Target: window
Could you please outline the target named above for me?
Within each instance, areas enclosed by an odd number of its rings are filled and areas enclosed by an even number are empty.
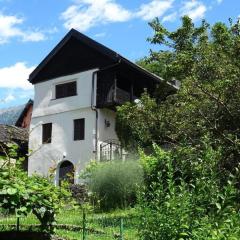
[[[76,81],[71,82],[62,84],[60,84],[56,85],[55,92],[56,90],[56,99],[61,98],[73,96],[77,95],[77,85]]]
[[[43,124],[42,127],[42,143],[44,144],[51,143],[52,133],[52,123],[46,123],[48,124]]]
[[[85,136],[85,119],[78,119],[74,120],[74,140],[84,140]]]

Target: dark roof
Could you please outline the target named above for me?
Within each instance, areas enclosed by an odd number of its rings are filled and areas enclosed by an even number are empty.
[[[25,106],[17,121],[16,122],[15,126],[21,127],[22,125],[23,120],[28,111],[31,105],[32,107],[33,105],[33,101],[31,98],[25,105]]]
[[[14,107],[4,109],[0,109],[0,124],[9,125],[19,125],[17,124],[23,117],[23,116],[26,110],[28,109],[29,105],[33,104],[33,101],[31,100],[29,100],[26,104]]]
[[[0,125],[0,141],[1,143],[14,142],[27,142],[28,140],[28,130],[26,129],[21,128],[13,126],[9,126],[1,124]]]
[[[72,28],[68,33],[59,43],[47,56],[29,76],[29,81],[34,84],[43,81],[49,80],[53,78],[75,73],[85,70],[96,68],[102,69],[109,65],[116,63],[119,63],[123,69],[134,72],[141,75],[141,76],[149,81],[159,82],[163,79],[151,73],[125,58],[116,52],[90,38]],[[91,57],[93,53],[90,51],[93,51],[98,54],[96,58],[99,58],[100,60],[95,60],[95,58]],[[59,62],[57,63],[52,58],[57,57]],[[85,60],[81,59],[82,55],[85,55]]]

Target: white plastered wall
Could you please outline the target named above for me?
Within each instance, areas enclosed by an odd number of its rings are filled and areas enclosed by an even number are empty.
[[[100,157],[100,145],[108,140],[118,140],[118,138],[115,130],[116,124],[116,113],[113,111],[109,109],[103,109],[99,110],[98,129],[98,160]],[[105,120],[109,122],[110,126],[108,128],[105,124]]]
[[[77,175],[94,156],[95,132],[95,113],[91,108],[92,72],[95,70],[91,70],[77,74],[62,77],[39,83],[35,85],[35,95],[33,113],[32,117],[29,144],[30,153],[28,170],[30,175],[31,174],[35,173],[47,176],[50,168],[55,169],[61,161],[68,160],[74,164],[76,170],[75,183],[79,179]],[[68,82],[68,81],[77,80],[77,96],[67,97],[68,98],[55,99],[55,85],[61,83]],[[73,119],[85,118],[85,140],[73,141]],[[52,142],[48,144],[42,144],[42,123],[52,123]],[[56,175],[55,181],[58,182],[57,175]]]

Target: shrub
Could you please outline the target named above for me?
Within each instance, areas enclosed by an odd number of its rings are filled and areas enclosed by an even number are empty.
[[[0,209],[4,209],[9,213],[16,213],[17,217],[25,216],[31,212],[36,215],[41,224],[42,230],[49,233],[53,232],[54,228],[53,227],[55,220],[56,213],[60,210],[66,198],[71,195],[63,188],[55,187],[49,179],[38,176],[34,176],[28,177],[26,172],[21,169],[21,159],[17,159],[16,163],[11,163],[11,157],[15,156],[15,147],[13,147],[11,152],[5,157],[0,157],[1,166],[0,167]]]
[[[78,204],[82,204],[86,202],[88,199],[88,195],[87,188],[85,184],[73,184],[69,186],[71,193],[73,197],[76,201]]]
[[[239,191],[236,187],[236,177],[230,174],[226,183],[221,180],[218,164],[219,152],[206,145],[206,148],[201,151],[196,152],[188,146],[188,150],[180,148],[175,151],[164,151],[155,145],[155,151],[150,157],[143,154],[141,156],[145,174],[145,185],[139,200],[140,207],[139,212],[141,217],[140,234],[142,239],[153,240],[157,239],[161,240],[180,240],[189,239],[200,240],[213,239],[217,240],[224,239],[239,239],[240,232],[239,221],[240,221],[238,200],[239,196]]]
[[[87,168],[88,174],[87,173],[88,178],[87,183],[89,189],[92,193],[92,198],[95,205],[98,204],[101,210],[109,210],[119,208],[123,208],[134,205],[136,201],[137,192],[138,186],[142,184],[142,169],[137,161],[129,161],[123,162],[117,161],[115,162],[107,162],[96,164],[92,164],[93,168]]]

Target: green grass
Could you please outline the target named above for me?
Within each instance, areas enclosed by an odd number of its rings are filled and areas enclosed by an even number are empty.
[[[137,239],[137,223],[136,212],[133,208],[129,210],[120,210],[108,213],[87,213],[87,229],[91,229],[87,233],[87,240],[103,240],[118,239],[120,231],[120,218],[123,218],[124,239],[129,240],[133,240]],[[57,215],[57,224],[72,225],[82,227],[82,210],[71,210],[65,210]],[[57,228],[56,231],[56,235],[71,240],[77,240],[82,239],[82,230],[71,230],[71,228],[68,230]],[[31,214],[27,217],[20,219],[20,224],[25,225],[40,224],[34,215]],[[1,217],[0,215],[0,224],[16,224],[16,216]]]
[[[22,218],[20,218],[20,223],[24,225],[27,224],[39,224],[39,222],[37,218],[32,214],[31,214],[26,217]],[[6,216],[4,217],[0,215],[0,224],[16,224],[17,219],[16,218],[14,215]]]

